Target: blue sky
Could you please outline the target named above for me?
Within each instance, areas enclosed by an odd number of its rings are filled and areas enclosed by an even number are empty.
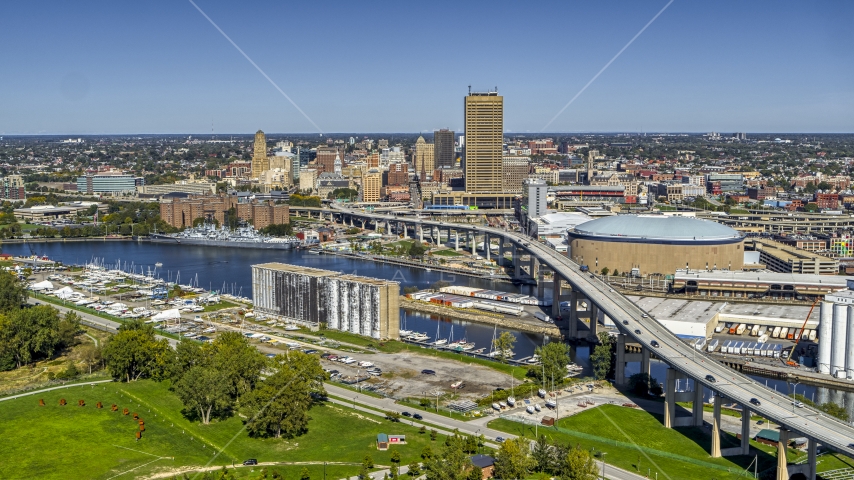
[[[469,85],[480,91],[496,86],[505,98],[505,129],[514,132],[537,132],[668,2],[664,1],[598,2],[301,2],[196,0],[198,5],[326,132],[414,132],[446,127],[461,130],[463,97]],[[36,1],[4,2],[0,15],[0,134],[191,133],[217,133],[312,132],[317,130],[186,0],[132,2],[100,1]],[[854,39],[849,21],[854,17],[854,2],[705,2],[677,0],[549,127],[549,131],[854,132]]]

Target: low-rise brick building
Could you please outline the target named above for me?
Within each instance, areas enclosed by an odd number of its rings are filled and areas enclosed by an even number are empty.
[[[278,224],[289,223],[289,205],[276,204],[272,201],[264,201],[241,199],[237,196],[221,194],[222,195],[192,195],[185,198],[172,198],[162,200],[160,204],[160,214],[162,219],[173,227],[180,228],[192,226],[194,220],[201,218],[215,220],[222,224],[226,222],[226,217],[232,208],[239,219],[253,225],[257,230],[272,224]]]

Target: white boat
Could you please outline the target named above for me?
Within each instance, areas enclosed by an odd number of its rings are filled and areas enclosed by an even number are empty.
[[[503,401],[498,401],[499,405],[502,409],[507,407],[507,404]]]
[[[535,410],[533,406],[529,405],[526,407],[526,411],[528,414],[532,414],[535,413]]]
[[[541,407],[537,404],[536,405],[535,403],[534,408],[537,412],[540,412],[541,411]]]
[[[502,409],[498,403],[493,403],[492,406],[493,409],[499,411]]]
[[[507,398],[507,403],[510,407],[514,407],[516,402],[515,398],[511,396]]]
[[[357,364],[361,367],[372,367],[375,365],[371,362],[367,361],[361,361]]]
[[[545,402],[545,406],[549,408],[556,408],[557,405],[555,401],[550,399],[547,399]]]
[[[157,262],[153,265],[156,267],[158,267],[158,268],[163,266],[163,263],[161,262]]]
[[[435,341],[434,340],[433,344],[438,346],[439,345],[443,345],[447,343],[447,339],[439,339]]]
[[[400,337],[406,338],[413,334],[414,332],[407,330],[400,330],[399,333]]]
[[[538,391],[537,393],[539,397],[544,398],[545,398],[546,394],[546,391],[543,389],[538,389]]]
[[[451,388],[454,389],[460,388],[463,384],[463,383],[462,379],[451,384]]]
[[[294,325],[289,325],[285,327],[284,330],[289,331],[295,331],[300,329],[298,326]]]

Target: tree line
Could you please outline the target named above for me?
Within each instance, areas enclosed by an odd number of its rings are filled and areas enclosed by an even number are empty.
[[[167,381],[184,406],[183,415],[206,424],[240,414],[250,435],[258,437],[292,438],[308,431],[309,409],[326,396],[322,382],[327,378],[317,357],[299,352],[289,352],[270,358],[265,357],[238,332],[223,332],[211,343],[200,343],[187,339],[182,340],[173,351],[165,338],[158,339],[153,328],[139,319],[122,325],[115,336],[108,341],[104,350],[105,365],[115,380],[129,382],[147,378],[156,381]]]

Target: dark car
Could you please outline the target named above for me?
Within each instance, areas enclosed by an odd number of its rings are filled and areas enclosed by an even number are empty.
[[[849,445],[848,443],[848,448],[850,449],[854,449],[854,443],[850,443]]]
[[[317,350],[313,349],[308,349],[303,351],[307,354],[312,354],[317,353]]]
[[[423,374],[430,375],[434,375],[437,373],[433,370],[425,369],[420,372]]]
[[[419,420],[423,419],[422,415],[415,413],[414,415],[413,413],[413,417],[415,420]]]
[[[331,354],[327,352],[322,354],[321,354],[320,358],[327,359]]]
[[[329,371],[330,376],[338,375],[340,372],[337,370],[334,369]]]
[[[505,441],[504,437],[498,436],[500,437],[496,437],[495,441],[498,443],[503,443]]]
[[[716,380],[714,376],[710,375],[706,375],[706,380],[710,382],[716,382]]]
[[[656,340],[652,340],[651,342],[651,346],[655,348],[660,348],[660,345]]]
[[[761,403],[758,399],[754,398],[751,398],[750,401],[750,403],[754,405],[759,406],[761,405]]]
[[[257,459],[248,459],[243,462],[243,465],[257,465],[258,463]]]
[[[407,411],[403,411],[402,414],[405,417],[410,417],[411,415],[411,413]]]
[[[642,334],[641,330],[637,329],[636,328],[635,332],[637,335],[641,335]]]
[[[623,320],[622,324],[623,323],[625,325],[629,325],[629,321],[627,320]]]

